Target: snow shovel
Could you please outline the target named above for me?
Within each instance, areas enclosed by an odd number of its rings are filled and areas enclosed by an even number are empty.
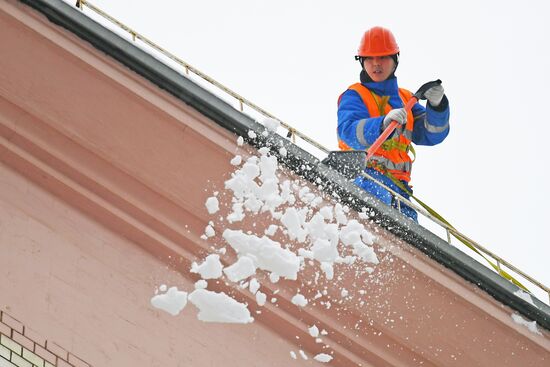
[[[366,152],[358,150],[356,151],[351,150],[349,151],[330,151],[328,157],[320,162],[334,169],[338,172],[343,175],[349,180],[357,178],[366,169]]]
[[[366,160],[367,161],[372,157],[375,152],[393,132],[399,124],[398,122],[394,120],[389,125],[382,133],[377,139],[370,147],[367,151],[367,155]],[[428,82],[422,85],[418,90],[411,98],[408,102],[404,107],[407,112],[411,110],[414,105],[420,100],[426,99],[424,93],[431,88],[435,86],[439,85],[443,82],[439,79],[434,81]]]
[[[330,151],[328,157],[321,162],[322,163],[334,169],[343,175],[348,179],[354,179],[360,175],[365,169],[367,165],[367,161],[371,158],[374,153],[391,134],[398,125],[398,122],[392,121],[389,125],[367,151]],[[423,84],[404,107],[408,111],[420,100],[426,99],[423,94],[430,88],[442,83],[440,79]]]

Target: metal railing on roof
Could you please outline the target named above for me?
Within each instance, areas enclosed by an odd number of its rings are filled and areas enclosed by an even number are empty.
[[[287,130],[287,138],[292,138],[294,143],[297,136],[298,137],[324,153],[328,153],[331,151],[310,137],[302,133],[295,128],[287,124],[257,105],[202,72],[188,63],[164,49],[138,32],[127,26],[97,7],[85,0],[77,0],[76,6],[82,10],[86,7],[131,35],[133,41],[139,40],[161,54],[183,67],[186,74],[192,73],[204,80],[235,99],[239,102],[240,110],[243,111],[243,106],[246,106],[266,117],[274,119],[280,122],[281,126]],[[481,253],[490,257],[496,262],[497,271],[500,275],[502,265],[503,266],[525,279],[547,294],[550,303],[550,289],[543,284],[476,242],[460,232],[453,227],[435,217],[428,212],[386,185],[364,172],[364,176],[376,182],[392,193],[398,201],[398,206],[401,201],[411,207],[444,229],[447,235],[447,242],[452,246],[451,235],[461,241],[467,241]]]

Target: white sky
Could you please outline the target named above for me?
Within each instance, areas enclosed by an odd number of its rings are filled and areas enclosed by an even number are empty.
[[[353,58],[363,32],[372,26],[379,25],[391,28],[402,51],[397,74],[400,86],[415,91],[425,81],[441,78],[451,105],[451,133],[441,145],[434,147],[418,147],[412,181],[416,195],[438,211],[459,230],[550,287],[550,243],[547,230],[550,225],[550,198],[546,191],[550,177],[550,167],[546,143],[550,136],[550,112],[545,106],[550,96],[544,88],[550,84],[549,22],[550,6],[546,0],[522,1],[498,0],[482,1],[367,1],[261,0],[197,1],[93,0],[92,3],[197,68],[329,148],[336,150],[336,99],[349,85],[358,81],[359,65]],[[548,297],[535,293],[548,303]]]

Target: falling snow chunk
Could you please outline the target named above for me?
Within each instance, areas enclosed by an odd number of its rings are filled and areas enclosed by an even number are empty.
[[[205,204],[209,214],[212,214],[216,213],[219,209],[219,203],[217,198],[215,197],[209,197],[206,202],[206,204]]]
[[[512,314],[511,316],[515,323],[522,325],[527,327],[529,331],[538,335],[542,335],[542,334],[538,329],[535,321],[530,322],[524,319],[524,318],[517,314]]]
[[[275,273],[271,273],[269,276],[270,281],[274,284],[278,282],[280,280],[280,276],[279,275]]]
[[[243,255],[250,255],[255,259],[255,263],[257,267],[263,270],[269,271],[273,274],[292,280],[296,280],[300,264],[299,258],[291,251],[287,249],[283,249],[279,243],[272,240],[265,236],[260,238],[256,236],[245,234],[241,231],[237,231],[225,229],[223,233],[223,237],[231,247],[233,247],[238,254]]]
[[[283,147],[282,146],[279,150],[279,153],[282,157],[286,157],[287,155],[287,149]]]
[[[315,338],[318,337],[319,333],[319,330],[316,325],[311,326],[313,327],[308,328],[309,335]]]
[[[240,135],[237,139],[237,144],[238,146],[242,146],[244,143],[244,138],[241,136]]]
[[[170,287],[166,293],[156,295],[152,297],[150,301],[152,306],[158,309],[160,309],[174,316],[178,315],[185,307],[187,303],[188,296],[187,292],[179,291],[177,287]]]
[[[337,251],[336,243],[331,243],[330,241],[323,239],[317,239],[311,248],[311,250],[313,253],[313,257],[317,260],[321,262],[334,262],[339,256],[338,249]]]
[[[265,234],[269,236],[273,236],[276,232],[279,226],[272,224],[264,231]]]
[[[215,231],[213,227],[209,224],[205,229],[205,234],[207,237],[211,237],[215,236]]]
[[[255,132],[251,130],[249,130],[248,133],[248,137],[252,139],[255,139],[257,136]]]
[[[296,305],[300,307],[305,307],[308,303],[307,299],[302,295],[300,294],[296,294],[296,295],[292,297],[291,302]]]
[[[260,283],[254,278],[250,280],[249,289],[252,294],[254,294],[258,291],[260,287]]]
[[[324,353],[320,353],[313,357],[314,359],[315,360],[319,362],[326,363],[330,362],[333,358],[333,357],[329,355]]]
[[[334,275],[333,265],[331,263],[327,262],[323,262],[322,264],[321,262],[321,269],[325,274],[327,280],[332,280]]]
[[[302,226],[301,214],[294,207],[286,208],[284,215],[281,219],[281,223],[285,226],[288,231],[289,236],[291,240],[297,239],[300,242],[304,242],[307,235],[307,232]]]
[[[237,166],[241,164],[242,162],[242,157],[240,155],[236,155],[233,159],[231,159],[230,163],[235,166]]]
[[[280,122],[278,120],[271,118],[267,118],[263,120],[262,125],[264,125],[268,131],[275,132],[276,132],[278,127],[280,126]]]
[[[373,264],[377,264],[380,262],[379,261],[376,254],[372,248],[368,246],[367,246],[361,242],[358,242],[353,245],[353,252],[360,257],[365,261]]]
[[[230,266],[225,268],[223,271],[229,280],[233,282],[238,282],[242,280],[247,278],[256,273],[256,267],[253,260],[247,256],[242,256],[235,263]]]
[[[192,292],[188,297],[189,301],[195,305],[199,309],[198,318],[199,320],[207,322],[232,323],[239,323],[244,324],[253,322],[253,319],[250,315],[250,313],[245,304],[240,303],[224,293],[217,293],[203,289],[199,289]]]
[[[265,294],[260,291],[257,291],[255,297],[256,297],[256,301],[259,307],[260,306],[264,306],[266,302],[267,298],[266,294]]]
[[[223,266],[219,259],[219,255],[215,254],[210,254],[201,265],[198,265],[194,262],[192,263],[191,272],[200,274],[203,279],[216,279],[222,276],[222,272]]]
[[[319,212],[324,218],[325,219],[329,221],[332,221],[334,217],[333,212],[333,207],[331,206],[323,206],[319,211]]]
[[[297,356],[295,352],[294,351],[290,351],[290,354],[291,358],[296,360],[297,358]]]
[[[302,359],[307,360],[308,360],[308,358],[304,351],[303,350],[299,350],[299,353],[302,358]]]
[[[208,282],[202,279],[195,282],[195,289],[203,289],[207,288]]]

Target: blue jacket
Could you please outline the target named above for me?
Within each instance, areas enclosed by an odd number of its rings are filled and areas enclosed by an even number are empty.
[[[338,137],[350,147],[357,150],[363,150],[367,148],[361,141],[365,141],[370,145],[382,134],[382,124],[385,116],[371,117],[369,111],[358,93],[352,90],[347,90],[340,97],[338,108]],[[415,119],[412,140],[413,144],[431,146],[441,143],[449,133],[449,123],[450,111],[448,99],[445,95],[439,106],[433,107],[428,103],[426,108],[417,103],[411,108]],[[400,108],[405,107],[399,95],[397,79],[395,77],[381,82],[361,82],[365,86],[378,96],[390,96],[389,103],[392,108]],[[355,181],[356,184],[388,205],[397,206],[392,194],[382,187],[371,180],[359,176]],[[386,176],[372,168],[367,168],[366,172],[405,197],[409,198],[408,194],[399,188]],[[416,221],[418,216],[413,209],[400,203],[401,212]],[[357,130],[360,120],[367,120],[361,132]],[[406,188],[413,192],[407,182],[402,181]],[[359,133],[363,136],[358,137]]]
[[[382,131],[382,123],[385,116],[371,118],[369,112],[358,93],[352,90],[347,90],[341,96],[338,108],[338,135],[349,147],[359,150],[363,150],[367,147],[359,142],[358,135],[363,133],[363,137],[368,144],[372,144],[380,135]],[[439,106],[433,107],[428,104],[427,109],[418,103],[413,106],[412,110],[415,121],[412,140],[414,144],[431,146],[441,143],[449,133],[449,120],[450,112],[448,100],[445,95]],[[379,96],[390,96],[389,103],[392,108],[400,108],[404,106],[399,96],[397,78],[392,78],[381,82],[367,82],[362,84]],[[357,131],[357,126],[362,119],[367,119],[362,132]]]

